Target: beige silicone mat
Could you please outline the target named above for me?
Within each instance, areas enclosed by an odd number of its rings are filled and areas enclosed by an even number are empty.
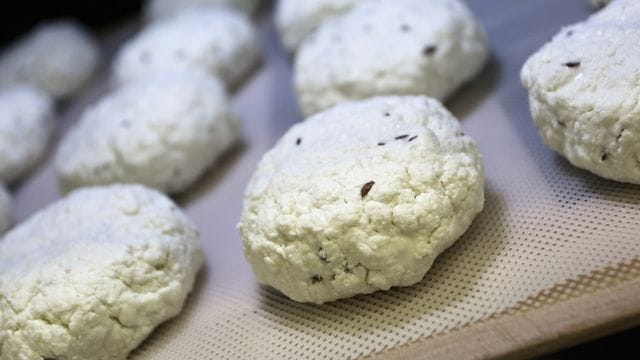
[[[607,181],[577,169],[543,147],[530,118],[526,96],[518,81],[519,68],[526,58],[564,25],[586,18],[590,12],[585,0],[468,0],[471,7],[488,30],[494,56],[482,75],[447,104],[461,120],[466,132],[477,140],[486,160],[486,207],[466,234],[439,258],[424,280],[417,285],[317,306],[294,303],[270,288],[258,286],[242,256],[241,243],[235,225],[240,215],[243,189],[259,159],[287,128],[299,120],[290,86],[291,64],[279,47],[267,11],[259,21],[265,62],[235,95],[235,107],[243,118],[244,143],[232,151],[193,191],[178,199],[201,228],[207,262],[182,315],[162,326],[132,354],[131,359],[261,359],[450,358],[477,358],[501,356],[531,356],[640,323],[640,222],[640,187]],[[17,217],[21,219],[59,196],[49,161],[17,190]],[[84,95],[79,104],[70,104],[62,111],[62,129],[74,120],[85,104],[107,90],[104,77]],[[109,37],[106,46],[108,52],[134,28],[130,26]]]

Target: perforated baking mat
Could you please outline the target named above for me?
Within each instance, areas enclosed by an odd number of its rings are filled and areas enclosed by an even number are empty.
[[[447,105],[461,120],[466,132],[478,141],[486,166],[486,206],[465,235],[436,261],[432,269],[420,284],[317,306],[295,303],[272,289],[258,285],[243,257],[240,238],[235,228],[241,210],[243,189],[262,154],[293,124],[300,120],[292,93],[290,60],[278,45],[268,9],[258,21],[264,56],[263,63],[234,95],[234,106],[243,119],[243,142],[231,151],[193,190],[177,199],[200,227],[207,262],[181,315],[161,326],[132,354],[131,359],[370,359],[527,357],[556,349],[640,323],[640,187],[608,181],[574,168],[542,145],[530,118],[526,94],[519,82],[518,72],[525,59],[563,26],[586,18],[590,12],[585,0],[469,0],[469,4],[489,33],[493,56],[482,75],[459,92]],[[16,190],[16,216],[20,220],[59,197],[50,159]],[[61,107],[60,134],[76,119],[85,105],[96,99],[108,89],[106,73],[75,103]],[[105,37],[105,51],[111,54],[119,43],[137,29],[130,24]]]

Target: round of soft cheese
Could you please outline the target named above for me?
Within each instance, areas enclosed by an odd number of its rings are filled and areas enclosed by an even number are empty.
[[[574,165],[609,179],[640,184],[640,108],[637,103],[640,98],[640,67],[636,59],[640,59],[640,49],[637,45],[640,40],[640,2],[633,0],[616,0],[586,21],[565,28],[526,62],[521,73],[522,82],[529,92],[530,108],[536,125],[546,145],[566,158]]]
[[[0,244],[0,337],[2,359],[124,359],[157,325],[178,314],[193,285],[195,276],[203,261],[198,232],[193,223],[164,195],[138,185],[117,185],[113,186],[82,189],[40,211],[5,235]]]
[[[421,280],[437,256],[463,234],[484,204],[482,159],[473,140],[463,134],[459,123],[438,101],[424,97],[379,97],[334,107],[292,127],[262,159],[245,192],[244,209],[238,226],[244,242],[245,255],[259,281],[274,287],[296,301],[320,303],[397,286],[409,286]]]
[[[275,20],[281,39],[282,43],[287,50],[292,52],[297,49],[305,37],[318,27],[323,22],[347,11],[357,4],[365,0],[319,0],[311,1],[289,0],[281,0],[277,2],[275,14]]]
[[[363,2],[345,14],[325,22],[303,42],[296,56],[294,68],[294,82],[300,108],[306,116],[343,102],[380,95],[427,95],[443,100],[483,67],[489,50],[483,32],[462,0],[393,0],[372,0]]]
[[[125,45],[118,55],[114,67],[116,80],[122,83],[161,72],[181,70],[198,70],[222,78],[227,84],[233,84],[239,81],[257,61],[259,52],[256,33],[247,17],[235,11],[220,6],[184,10],[174,17],[151,24]]]
[[[175,193],[187,189],[237,138],[237,121],[230,108],[225,91],[220,82],[212,78],[193,74],[181,73],[165,75],[133,82],[108,95],[83,113],[78,124],[69,132],[60,145],[56,158],[56,167],[61,187],[65,191],[82,186],[125,182],[141,183],[168,193]]]
[[[50,97],[43,92],[27,86],[11,86],[0,91],[0,180],[10,183],[19,179],[36,164],[46,149],[52,128],[53,103]]]
[[[185,9],[216,5],[222,5],[232,7],[247,14],[255,12],[262,0],[149,0],[145,2],[145,9],[144,7],[145,16],[149,19],[159,19],[174,15]]]
[[[48,93],[56,99],[69,97],[79,90],[89,79],[96,69],[100,59],[99,49],[94,39],[88,34],[84,28],[72,21],[58,21],[42,24],[24,37],[20,39],[7,50],[0,55],[0,87],[20,83],[27,83]]]
[[[12,207],[12,203],[11,196],[4,184],[0,183],[0,234],[1,234],[8,230],[11,226],[13,222]]]

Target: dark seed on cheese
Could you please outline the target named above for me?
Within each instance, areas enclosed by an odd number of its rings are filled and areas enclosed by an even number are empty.
[[[398,140],[406,138],[410,135],[406,134],[403,134],[405,135],[396,136],[395,139]]]
[[[360,193],[362,198],[366,197],[375,183],[374,181],[369,181],[362,186]]]
[[[296,141],[296,145],[300,145],[302,140],[301,138],[297,138]]]
[[[407,140],[410,142],[416,139],[417,137],[417,135],[413,136]]]
[[[427,56],[431,56],[432,55],[436,52],[437,48],[435,45],[432,45],[425,47],[423,51],[423,54]]]
[[[563,65],[569,68],[575,68],[580,66],[582,64],[578,61],[571,61],[564,64]]]

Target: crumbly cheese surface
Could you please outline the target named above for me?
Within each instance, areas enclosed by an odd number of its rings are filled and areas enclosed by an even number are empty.
[[[8,87],[0,91],[0,180],[10,183],[20,179],[38,162],[47,146],[52,128],[53,102],[47,94],[34,88],[22,85]]]
[[[262,159],[246,190],[243,212],[238,226],[243,239],[245,255],[259,281],[274,287],[296,301],[320,303],[397,286],[411,285],[421,280],[437,256],[464,233],[484,203],[482,159],[473,140],[463,134],[457,120],[437,101],[426,97],[380,97],[341,105],[316,115],[292,127]]]
[[[481,70],[487,57],[488,47],[483,31],[463,2],[459,0],[393,0],[373,0],[360,3],[345,14],[325,22],[311,36],[307,37],[297,52],[294,67],[294,83],[300,108],[303,114],[309,115],[343,102],[382,95],[426,95],[442,100]]]
[[[148,0],[145,4],[145,16],[149,19],[158,19],[174,15],[184,9],[216,5],[222,5],[231,7],[248,14],[254,13],[260,4],[262,0]]]
[[[0,183],[0,234],[1,234],[8,230],[11,226],[13,222],[12,207],[12,199],[10,194],[4,184]]]
[[[258,47],[256,33],[248,18],[237,11],[221,7],[188,8],[175,16],[150,24],[124,46],[116,58],[114,69],[115,78],[120,84],[161,72],[196,69],[222,79],[229,84],[233,84],[240,80],[258,60]]]
[[[318,27],[322,23],[328,19],[332,18],[349,10],[355,5],[366,0],[308,0],[304,1],[296,0],[279,0],[276,6],[275,19],[282,43],[288,51],[292,52],[297,49],[305,37]]]
[[[182,192],[197,179],[237,138],[237,121],[231,111],[225,91],[220,82],[212,78],[193,73],[180,73],[148,78],[128,84],[109,95],[85,111],[78,122],[68,133],[58,148],[55,164],[61,187],[64,191],[83,186],[127,182],[141,183],[168,193]]]
[[[178,314],[188,293],[192,288],[196,273],[203,262],[197,229],[190,220],[167,198],[158,192],[136,185],[118,185],[114,186],[82,189],[40,211],[5,235],[0,244],[0,360],[26,359],[109,360],[125,358],[157,325]]]
[[[640,48],[636,45],[640,39],[640,2],[633,0],[616,0],[584,22],[575,24],[562,29],[553,39],[528,59],[521,72],[522,82],[529,92],[530,106],[533,118],[546,145],[566,158],[574,165],[606,178],[624,182],[640,183],[640,64]]]
[[[78,91],[92,76],[100,61],[100,52],[95,40],[84,29],[74,22],[61,20],[42,24],[12,45],[0,55],[0,87],[23,83],[26,83],[47,93],[57,99],[69,97]]]

